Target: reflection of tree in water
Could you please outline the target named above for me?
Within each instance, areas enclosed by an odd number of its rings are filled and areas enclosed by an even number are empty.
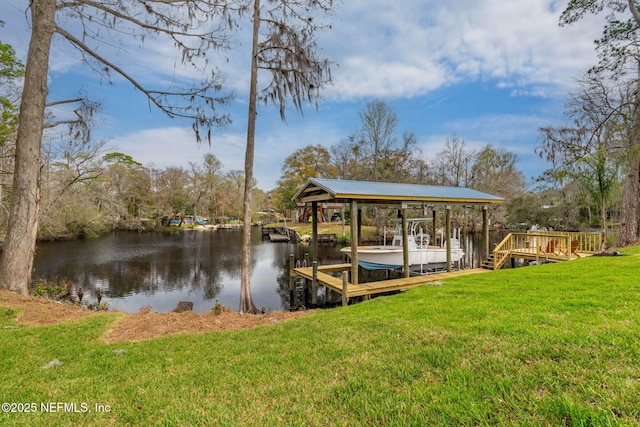
[[[116,298],[134,294],[152,295],[159,292],[201,289],[205,298],[212,299],[221,291],[224,279],[239,278],[241,259],[239,230],[219,230],[217,231],[186,231],[148,234],[116,233],[102,239],[97,239],[85,248],[81,256],[76,254],[50,268],[46,268],[39,276],[46,279],[63,278],[70,278],[76,286],[82,286],[85,291],[95,294],[99,288],[108,296]],[[80,246],[84,245],[79,242],[68,242]]]
[[[36,256],[36,277],[48,279],[70,278],[76,287],[82,286],[87,298],[94,299],[99,287],[106,297],[119,298],[136,295],[151,296],[173,291],[188,293],[198,289],[206,300],[216,299],[224,287],[237,286],[239,296],[239,279],[241,271],[241,230],[217,230],[213,231],[186,231],[159,233],[114,233],[97,239],[69,242],[56,242],[41,245]],[[266,273],[275,278],[272,297],[276,295],[281,307],[289,307],[288,270],[289,253],[294,253],[297,259],[302,259],[310,246],[302,244],[272,243],[262,240],[260,230],[256,228],[251,239],[256,256],[252,258],[251,271],[257,272],[256,268],[260,262],[271,270]],[[320,264],[341,262],[340,247],[320,245]],[[267,308],[276,309],[272,302]]]
[[[311,245],[300,243],[296,244],[288,243],[274,243],[275,255],[273,258],[273,266],[279,272],[277,277],[278,291],[283,307],[288,309],[295,305],[300,305],[304,302],[299,301],[291,302],[291,294],[289,290],[289,258],[290,254],[294,254],[294,260],[304,260],[305,254],[309,254],[309,259],[312,260],[311,249]],[[333,264],[342,262],[342,256],[340,252],[341,246],[334,244],[320,244],[318,248],[318,265],[324,265]]]

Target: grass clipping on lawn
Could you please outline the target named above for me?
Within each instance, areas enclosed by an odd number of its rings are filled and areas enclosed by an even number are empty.
[[[225,309],[219,315],[211,311],[199,314],[192,311],[180,312],[158,313],[148,309],[144,309],[137,313],[127,313],[117,312],[119,319],[103,338],[108,342],[137,341],[170,334],[243,329],[278,323],[286,320],[299,318],[306,315],[308,311],[287,312],[281,311],[275,311],[264,314],[254,315],[242,314]],[[0,288],[0,306],[20,310],[16,319],[20,324],[32,326],[42,326],[66,322],[89,316],[103,315],[115,313],[108,311],[94,311],[75,305],[65,304],[39,297],[20,295]]]

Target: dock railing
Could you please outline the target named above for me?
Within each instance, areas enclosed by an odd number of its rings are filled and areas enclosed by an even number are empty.
[[[494,265],[494,270],[500,269],[510,258],[521,258],[531,260],[561,261],[575,259],[581,254],[588,255],[600,252],[602,244],[602,235],[598,233],[571,232],[539,231],[535,230],[524,233],[510,233],[493,249]]]

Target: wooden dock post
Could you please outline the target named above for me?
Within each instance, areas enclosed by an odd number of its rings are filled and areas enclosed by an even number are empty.
[[[432,245],[436,245],[437,237],[437,225],[436,227],[437,212],[434,204],[432,208],[432,232],[431,230]]]
[[[451,273],[451,262],[452,258],[451,251],[451,205],[446,205],[445,235],[446,243],[446,271]]]
[[[294,289],[294,271],[295,255],[290,253],[289,258],[289,290],[291,293]]]
[[[358,206],[357,201],[353,200],[351,201],[350,222],[351,256],[351,283],[355,284],[359,284],[358,271],[358,255],[357,248],[359,243],[358,238],[358,231],[359,227],[358,220]]]
[[[488,210],[488,206],[484,205],[482,209],[483,234],[483,236],[485,253],[484,258],[487,259],[490,254],[490,240],[489,231]]]
[[[342,306],[347,306],[348,304],[348,278],[349,274],[347,271],[343,271],[342,274]]]
[[[313,305],[317,305],[317,286],[318,266],[318,262],[314,260],[312,263],[312,271],[311,292],[311,304]]]
[[[318,209],[318,201],[312,201],[312,209],[313,213],[312,220],[312,266],[313,268],[311,288],[312,295],[311,296],[311,301],[313,305],[317,305],[317,290],[318,286],[317,284],[318,262],[319,258],[318,249],[318,224],[319,220]]]
[[[409,249],[408,248],[408,236],[407,207],[407,203],[402,203],[401,216],[402,216],[401,220],[403,244],[402,246],[403,252],[403,269],[404,277],[406,278],[410,277]]]

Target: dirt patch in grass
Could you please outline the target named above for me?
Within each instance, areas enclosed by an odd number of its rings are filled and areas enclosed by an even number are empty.
[[[191,311],[181,312],[157,313],[150,310],[144,310],[138,313],[123,313],[123,317],[105,337],[107,342],[136,341],[176,333],[193,333],[211,331],[233,330],[275,324],[284,321],[302,317],[310,312],[306,311],[289,312],[277,311],[264,314],[251,315],[228,311],[217,314],[211,311],[200,314]]]
[[[105,336],[106,342],[137,341],[170,334],[230,330],[270,325],[305,316],[309,311],[286,312],[278,311],[256,315],[243,315],[239,313],[225,310],[218,315],[212,311],[200,314],[190,311],[182,312],[158,313],[145,309],[138,313],[120,313],[120,318]],[[75,305],[65,304],[38,297],[21,295],[4,290],[0,290],[0,306],[23,310],[17,317],[18,322],[25,325],[38,326],[60,323],[95,315],[103,315],[109,311],[94,311]]]
[[[91,315],[101,314],[98,312],[91,311],[76,305],[65,304],[40,297],[20,295],[0,288],[0,306],[23,310],[17,317],[18,322],[25,325],[38,326],[53,324],[74,320]]]

